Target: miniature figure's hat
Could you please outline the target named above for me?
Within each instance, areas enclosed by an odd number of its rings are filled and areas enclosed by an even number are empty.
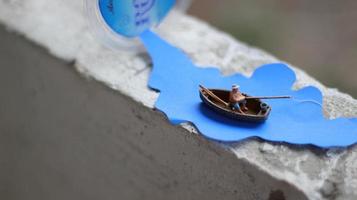
[[[232,84],[232,89],[239,89],[241,87],[238,85],[234,84],[233,86]]]

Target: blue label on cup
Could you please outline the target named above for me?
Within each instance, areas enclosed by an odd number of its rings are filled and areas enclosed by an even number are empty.
[[[105,21],[111,29],[123,36],[130,37],[135,37],[139,35],[144,31],[160,23],[162,20],[172,8],[175,4],[175,0],[99,0],[99,8],[102,15]]]

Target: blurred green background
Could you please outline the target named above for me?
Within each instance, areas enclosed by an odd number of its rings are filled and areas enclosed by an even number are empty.
[[[301,68],[324,84],[330,87],[337,88],[342,91],[348,93],[357,98],[357,0],[271,0],[267,1],[259,0],[194,0],[189,13],[208,22],[222,30],[226,31],[240,40],[252,45],[266,50],[281,59]]]

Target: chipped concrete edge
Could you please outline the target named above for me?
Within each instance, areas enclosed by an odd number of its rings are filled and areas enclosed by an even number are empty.
[[[69,61],[75,61],[76,68],[79,72],[129,96],[134,100],[143,104],[149,108],[153,107],[158,94],[147,89],[146,84],[149,75],[148,64],[149,60],[145,56],[123,51],[114,52],[101,46],[89,33],[86,21],[81,10],[81,3],[68,0],[54,3],[56,5],[49,6],[45,0],[13,1],[1,1],[0,3],[0,20],[11,30],[22,34],[30,40],[48,49],[51,54],[59,58]],[[203,66],[219,66],[223,73],[228,74],[238,72],[249,75],[259,66],[266,63],[279,62],[276,58],[261,50],[249,46],[236,40],[229,35],[219,31],[205,23],[192,17],[178,13],[173,13],[163,25],[159,32],[163,37],[189,54],[195,62]],[[357,101],[347,94],[340,93],[337,89],[331,89],[327,88],[298,68],[289,65],[294,69],[297,75],[297,80],[294,88],[298,89],[310,85],[318,87],[324,95],[324,107],[325,115],[330,118],[357,116]],[[319,197],[315,190],[322,184],[308,185],[312,183],[309,178],[294,174],[288,176],[283,173],[275,172],[270,168],[244,154],[235,147],[231,149],[240,159],[245,159],[259,168],[274,175],[276,178],[290,182],[301,189],[311,197]],[[192,132],[198,133],[192,126],[187,124],[183,127]],[[125,85],[126,80],[132,80],[135,86]],[[203,41],[211,41],[203,47],[199,44]],[[305,179],[298,184],[295,182],[298,178]],[[335,106],[342,102],[344,106],[340,107]],[[62,31],[61,34],[52,34],[57,31]],[[122,81],[116,79],[124,77]]]

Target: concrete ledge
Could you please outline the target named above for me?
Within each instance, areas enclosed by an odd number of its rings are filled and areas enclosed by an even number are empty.
[[[147,55],[124,52],[114,52],[102,47],[89,33],[86,21],[81,10],[81,1],[66,0],[49,2],[44,0],[0,0],[0,21],[10,29],[22,34],[30,40],[46,48],[53,55],[67,62],[72,62],[81,74],[95,79],[120,92],[116,95],[95,83],[85,82],[73,74],[68,66],[60,76],[64,63],[51,58],[42,50],[31,48],[21,54],[25,44],[12,36],[2,37],[1,54],[2,86],[1,125],[4,150],[12,150],[13,155],[5,153],[5,159],[1,176],[4,176],[4,193],[15,198],[29,195],[32,189],[46,197],[56,198],[70,191],[76,192],[84,198],[93,191],[94,180],[98,181],[100,188],[97,195],[103,197],[127,194],[122,190],[116,194],[114,190],[125,184],[119,185],[121,176],[115,169],[120,160],[116,156],[126,149],[134,149],[122,157],[135,164],[123,169],[132,170],[130,175],[137,175],[140,181],[151,179],[140,173],[146,164],[145,160],[129,156],[140,150],[154,159],[159,159],[161,164],[167,162],[181,169],[178,155],[172,153],[187,148],[186,155],[190,155],[188,166],[198,167],[194,174],[183,170],[172,177],[183,175],[187,179],[178,191],[193,187],[196,193],[190,193],[192,198],[200,192],[200,184],[224,186],[222,192],[208,193],[213,199],[215,194],[226,194],[227,198],[232,197],[229,188],[238,188],[236,196],[248,194],[247,198],[255,198],[253,190],[258,189],[263,199],[279,187],[286,198],[301,195],[300,190],[310,199],[357,199],[357,147],[345,149],[323,149],[268,143],[257,140],[250,140],[235,144],[213,144],[200,138],[190,126],[185,126],[189,131],[170,126],[161,115],[151,110],[158,94],[146,87],[150,61]],[[274,57],[258,49],[250,47],[235,40],[228,35],[218,31],[206,24],[191,17],[174,12],[162,27],[160,34],[165,38],[188,53],[196,63],[203,65],[217,65],[226,74],[239,72],[249,75],[258,65],[278,61]],[[357,116],[357,101],[333,89],[326,88],[297,68],[293,67],[297,74],[296,89],[309,85],[318,86],[323,92],[325,117]],[[129,180],[129,176],[122,182],[138,186],[136,191],[132,190],[131,195],[145,194],[154,189]],[[142,133],[154,144],[151,149],[141,142],[140,130],[146,130]],[[252,172],[256,187],[246,178],[247,168]],[[143,185],[166,185],[163,178]],[[220,174],[204,180],[202,177],[217,173],[220,165],[225,167]],[[64,177],[61,183],[65,189],[61,190],[60,185],[48,184],[52,180],[60,181],[59,177]],[[144,122],[138,122],[135,112],[153,126],[144,126]],[[178,198],[183,196],[171,197],[158,192],[153,198]],[[94,164],[101,165],[101,161],[108,171],[94,168]],[[213,165],[211,171],[204,171],[204,167]],[[60,160],[55,162],[49,155],[55,155]],[[156,171],[151,167],[153,177],[162,170]],[[108,156],[117,161],[110,165]],[[110,94],[118,98],[114,100],[105,96]],[[41,149],[53,149],[48,154]],[[25,114],[19,115],[18,109],[23,110]],[[295,186],[290,189],[284,182]],[[49,174],[55,174],[58,179],[52,178]],[[121,124],[124,131],[119,135]],[[104,190],[112,185],[110,192]],[[226,179],[218,181],[222,175]],[[117,134],[123,138],[116,139]],[[219,154],[211,153],[212,149]],[[39,84],[32,89],[34,83]],[[141,148],[133,148],[136,144]],[[117,128],[104,129],[113,126]]]
[[[290,199],[304,199],[303,193],[283,181],[279,181],[242,159],[236,159],[235,155],[193,133],[188,133],[185,129],[169,125],[164,116],[141,105],[95,82],[81,78],[72,69],[69,64],[49,56],[46,51],[14,35],[6,33],[0,28],[0,79],[1,101],[0,124],[0,152],[1,157],[0,174],[0,199],[16,199],[159,199],[274,199],[281,196]]]

